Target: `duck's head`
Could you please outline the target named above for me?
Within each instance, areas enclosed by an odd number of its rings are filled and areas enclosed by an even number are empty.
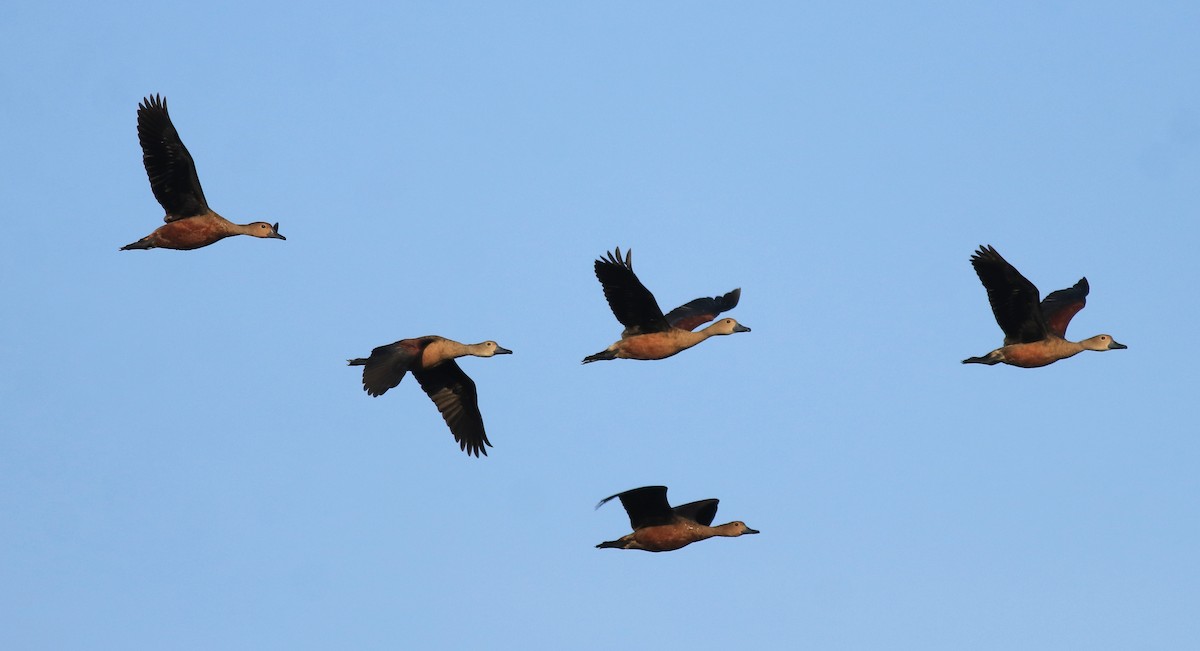
[[[707,328],[715,335],[728,335],[743,332],[751,332],[750,328],[740,324],[734,318],[723,318]]]
[[[757,534],[761,532],[748,527],[743,521],[735,521],[721,526],[720,529],[724,530],[723,535],[730,537],[735,537],[748,534]]]
[[[1118,343],[1111,335],[1101,334],[1079,342],[1086,350],[1100,351],[1124,349],[1128,348],[1126,345]]]
[[[247,234],[261,238],[270,238],[286,240],[286,237],[282,236],[278,231],[278,223],[272,224],[265,222],[254,222],[247,225],[248,229]]]
[[[484,342],[474,345],[473,355],[483,357],[491,357],[495,355],[506,354],[512,354],[513,351],[502,347],[495,341],[489,340]]]

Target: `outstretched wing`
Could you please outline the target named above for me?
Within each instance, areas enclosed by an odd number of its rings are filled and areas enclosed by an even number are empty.
[[[710,298],[698,298],[674,309],[664,316],[672,327],[691,330],[702,324],[712,321],[718,314],[733,309],[737,305],[740,298],[740,287],[721,296]]]
[[[653,295],[640,281],[632,270],[630,250],[622,260],[619,246],[614,253],[609,253],[594,262],[595,274],[602,285],[605,296],[615,317],[626,328],[622,336],[666,331],[670,329],[670,325],[664,316]]]
[[[630,519],[632,529],[637,530],[644,527],[669,524],[673,521],[674,513],[669,505],[666,495],[667,487],[663,486],[647,486],[626,491],[608,497],[602,500],[597,504],[596,509],[614,498],[619,498]]]
[[[1043,318],[1050,332],[1060,337],[1064,337],[1069,323],[1074,316],[1085,307],[1089,286],[1086,278],[1083,278],[1070,288],[1054,291],[1042,301],[1040,307]]]
[[[689,519],[706,526],[710,526],[716,515],[719,499],[706,499],[678,506],[673,509],[675,514],[684,518]]]
[[[431,342],[427,339],[406,339],[374,348],[368,358],[360,358],[348,360],[350,366],[364,366],[362,382],[364,390],[372,396],[379,396],[400,383],[406,373],[418,364],[423,349]]]
[[[1047,332],[1047,327],[1039,307],[1039,293],[1036,287],[1009,263],[991,246],[982,246],[972,256],[970,261],[986,290],[996,321],[1005,334],[1004,344],[1029,343],[1045,339]]]
[[[476,385],[461,369],[454,360],[448,360],[428,369],[413,370],[414,376],[437,407],[462,450],[473,456],[488,455],[485,446],[492,446],[487,438],[478,404]]]
[[[193,160],[180,138],[170,119],[165,99],[156,95],[144,99],[138,110],[138,134],[143,152],[143,160],[154,195],[166,212],[164,221],[169,222],[188,217],[204,214],[209,211],[198,177]]]

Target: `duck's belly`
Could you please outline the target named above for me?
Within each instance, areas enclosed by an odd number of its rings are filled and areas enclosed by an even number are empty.
[[[646,527],[635,532],[635,538],[642,548],[648,551],[671,551],[679,549],[697,540],[696,536],[690,531],[685,528],[674,525],[665,525],[663,526]]]
[[[199,248],[212,244],[229,235],[218,225],[202,218],[188,218],[169,223],[159,228],[155,232],[158,247],[181,250],[190,250]]]
[[[655,360],[670,357],[687,347],[681,345],[666,333],[654,333],[643,335],[636,335],[622,341],[620,345],[620,351],[623,357],[644,360]]]
[[[1008,364],[1024,368],[1035,368],[1045,366],[1057,361],[1074,355],[1077,351],[1067,350],[1048,341],[1042,341],[1033,343],[1008,345],[1003,348],[1004,361]]]

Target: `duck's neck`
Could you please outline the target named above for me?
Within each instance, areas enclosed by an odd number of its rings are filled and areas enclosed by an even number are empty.
[[[675,336],[676,341],[682,345],[681,350],[692,347],[712,336],[715,333],[709,332],[711,327],[695,331],[677,330]]]
[[[741,528],[735,523],[731,522],[726,524],[708,528],[711,536],[736,537],[742,534]]]
[[[1086,349],[1085,341],[1077,342],[1071,341],[1061,338],[1052,339],[1053,343],[1052,346],[1055,352],[1065,358],[1073,356]]]
[[[491,356],[492,350],[488,347],[486,343],[479,343],[466,345],[464,344],[458,344],[464,352],[458,356],[471,355],[483,357],[487,357]]]
[[[425,367],[430,367],[447,360],[467,355],[466,346],[456,341],[445,339],[439,339],[428,344],[425,348],[422,355],[422,362]]]
[[[423,365],[429,367],[447,360],[470,355],[481,356],[487,356],[487,348],[484,343],[472,344],[463,344],[459,342],[447,339],[440,339],[429,344],[425,349],[422,357]]]

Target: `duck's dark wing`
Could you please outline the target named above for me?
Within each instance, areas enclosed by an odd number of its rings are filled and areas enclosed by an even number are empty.
[[[709,298],[698,298],[674,309],[665,315],[666,320],[672,327],[691,330],[700,325],[713,320],[720,313],[733,309],[737,305],[740,298],[740,288],[728,292],[724,296]]]
[[[454,360],[448,360],[428,369],[413,370],[414,376],[437,407],[462,450],[473,456],[488,455],[484,446],[492,446],[487,438],[478,404],[476,385],[461,369]]]
[[[670,330],[670,325],[664,316],[653,295],[640,281],[632,270],[630,250],[622,260],[619,246],[615,251],[615,255],[611,252],[594,263],[595,274],[602,285],[605,296],[615,317],[625,328],[624,336]]]
[[[209,211],[197,174],[193,160],[180,138],[169,117],[165,100],[157,95],[143,99],[138,108],[138,134],[143,152],[143,160],[154,195],[166,212],[165,221],[169,222],[205,213]]]
[[[418,362],[422,352],[430,341],[425,339],[406,339],[372,349],[370,357],[347,360],[350,366],[364,366],[362,382],[365,391],[372,396],[379,396],[400,383],[406,372],[410,371]]]
[[[972,256],[970,260],[987,292],[990,304],[997,322],[1005,334],[1005,345],[1040,341],[1047,336],[1047,328],[1039,304],[1039,293],[1037,288],[990,246],[982,246]]]
[[[669,524],[673,521],[674,513],[668,503],[666,495],[667,487],[663,486],[649,486],[629,490],[608,497],[602,500],[597,504],[596,509],[614,498],[619,498],[630,519],[632,529],[636,530],[642,528],[650,526]]]
[[[719,499],[706,499],[674,507],[673,511],[677,515],[684,518],[689,519],[706,526],[710,526],[716,515]]]
[[[1082,278],[1075,285],[1070,288],[1055,291],[1048,295],[1041,303],[1040,308],[1045,322],[1050,332],[1060,337],[1064,337],[1068,326],[1073,316],[1085,307],[1089,286],[1086,278]]]

